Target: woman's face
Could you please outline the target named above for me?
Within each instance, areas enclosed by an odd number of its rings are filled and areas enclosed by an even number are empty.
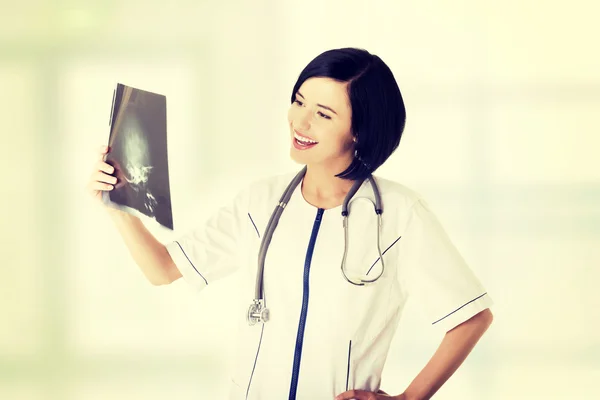
[[[354,152],[354,144],[351,132],[351,121],[352,115],[351,108],[347,93],[347,83],[342,83],[329,78],[316,77],[306,80],[295,94],[295,101],[291,104],[288,115],[291,137],[291,156],[293,160],[301,164],[312,165],[319,165],[335,169],[337,173],[341,172],[351,163]],[[298,136],[305,141],[298,141]]]

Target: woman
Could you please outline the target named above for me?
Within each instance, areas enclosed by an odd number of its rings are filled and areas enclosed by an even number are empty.
[[[380,193],[383,210],[380,221],[374,210],[375,192],[369,177],[397,148],[404,128],[405,110],[401,93],[390,69],[380,58],[361,49],[347,48],[324,52],[306,65],[293,89],[288,117],[292,159],[306,166],[279,219],[264,258],[263,304],[269,308],[268,321],[240,319],[239,348],[231,392],[231,399],[429,399],[455,371],[492,322],[490,296],[460,256],[424,200],[417,193],[400,184],[373,176]],[[240,192],[229,206],[223,207],[202,227],[166,245],[160,244],[136,218],[115,210],[108,210],[138,265],[153,284],[168,284],[182,277],[199,289],[234,271],[245,274],[244,298],[255,299],[259,252],[274,207],[296,174],[282,174],[255,182]],[[381,375],[389,347],[408,297],[419,306],[434,326],[446,335],[430,361],[404,392],[394,397],[380,390]],[[115,184],[112,167],[100,161],[88,187],[95,197]],[[342,215],[344,199],[356,182],[358,189],[350,201],[346,232]],[[240,305],[240,315],[248,314],[248,304]],[[361,280],[374,282],[363,286]]]

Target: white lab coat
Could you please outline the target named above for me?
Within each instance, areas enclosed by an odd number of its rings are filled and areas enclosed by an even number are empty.
[[[237,270],[245,275],[243,293],[247,300],[239,311],[240,325],[237,359],[233,373],[230,399],[328,399],[349,389],[378,391],[387,354],[407,299],[412,298],[435,328],[445,332],[492,305],[492,299],[453,245],[426,203],[417,193],[398,183],[374,176],[379,186],[384,210],[380,241],[386,271],[377,282],[368,286],[353,286],[343,278],[340,269],[344,246],[341,206],[326,210],[318,209],[305,201],[298,185],[283,213],[273,236],[265,262],[264,280],[265,300],[270,312],[270,322],[249,326],[243,317],[254,297],[258,250],[269,218],[285,189],[296,173],[288,173],[255,182],[239,193],[231,204],[222,208],[203,226],[168,244],[167,249],[187,282],[198,289]],[[370,184],[366,179],[350,204],[348,272],[371,276],[379,273],[381,266],[377,249],[376,218],[373,205],[363,198],[375,199]]]

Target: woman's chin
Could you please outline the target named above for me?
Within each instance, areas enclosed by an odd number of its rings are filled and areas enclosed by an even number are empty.
[[[298,153],[300,152],[292,147],[290,150],[290,158],[295,162],[298,164],[307,164],[305,157],[301,156],[303,155]]]

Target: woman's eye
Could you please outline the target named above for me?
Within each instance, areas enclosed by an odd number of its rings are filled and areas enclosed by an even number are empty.
[[[295,102],[294,103],[298,104],[298,105],[302,106],[303,103],[299,100],[297,99],[293,101]]]
[[[318,112],[318,116],[319,115],[324,118],[327,119],[331,119],[331,117],[321,112]]]

